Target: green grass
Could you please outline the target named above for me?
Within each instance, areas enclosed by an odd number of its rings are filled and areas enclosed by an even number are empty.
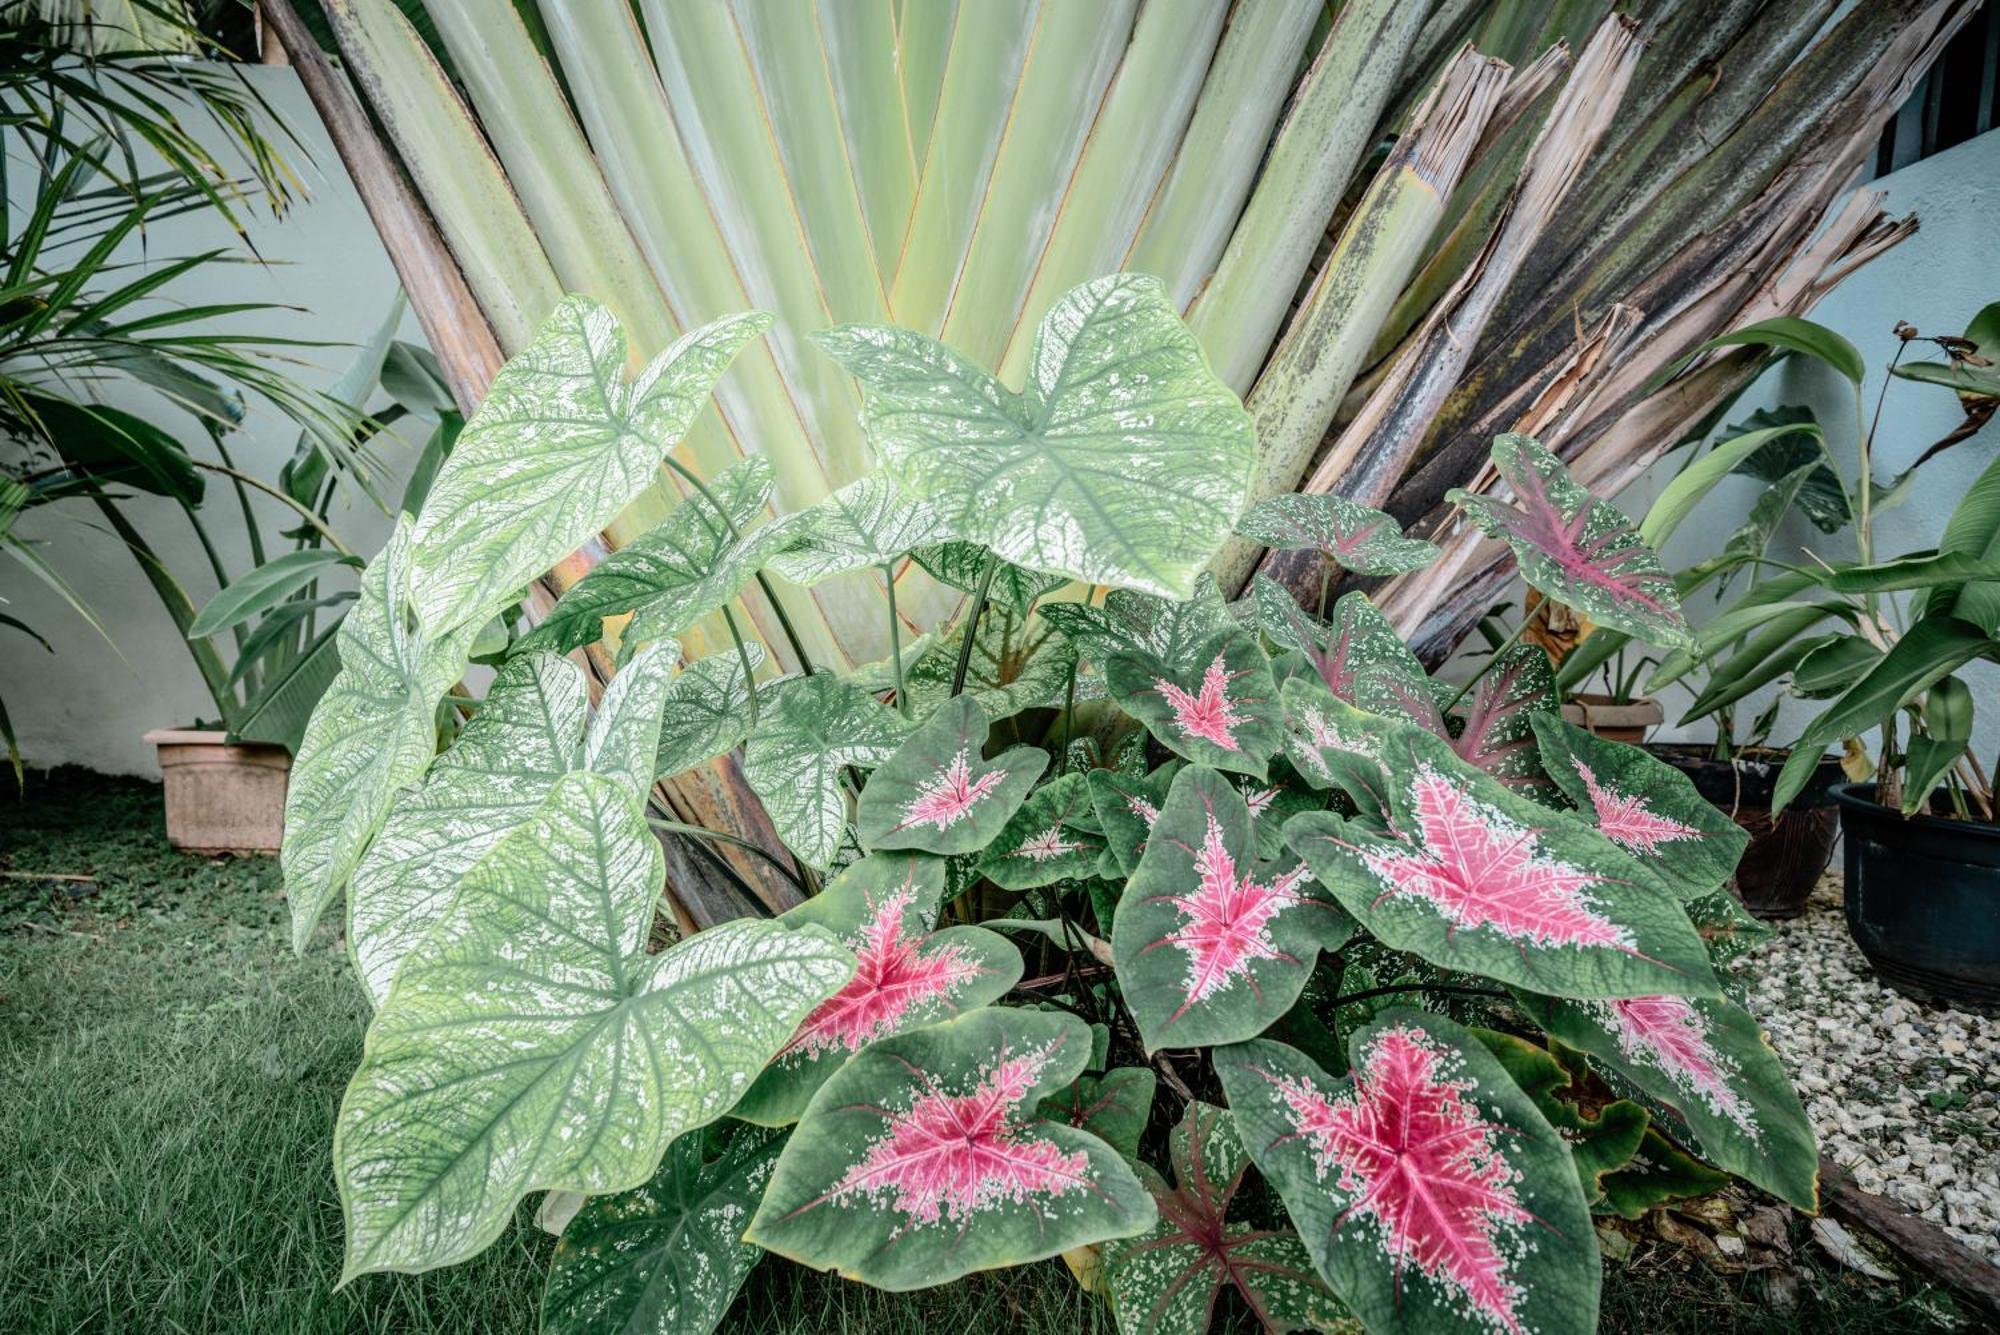
[[[504,1238],[475,1262],[421,1276],[366,1276],[337,1293],[341,1224],[329,1158],[332,1119],[347,1076],[358,1060],[368,1011],[328,928],[302,960],[285,948],[285,908],[274,861],[193,859],[166,849],[157,786],[63,772],[32,777],[26,802],[0,796],[0,1171],[0,1332],[396,1332],[531,1332],[552,1241],[531,1226],[531,1203]],[[760,1267],[724,1327],[734,1335],[977,1335],[1068,1335],[1111,1331],[1110,1320],[1055,1261],[911,1295],[886,1295],[771,1259]],[[1764,1305],[1761,1278],[1723,1279],[1669,1255],[1647,1252],[1606,1279],[1606,1331],[1881,1333],[1936,1330],[1937,1298],[1807,1267],[1794,1309]]]

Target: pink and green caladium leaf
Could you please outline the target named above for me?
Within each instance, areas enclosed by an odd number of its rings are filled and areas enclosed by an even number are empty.
[[[1286,839],[1348,910],[1383,943],[1448,969],[1470,972],[1550,994],[1584,998],[1664,993],[1718,995],[1706,952],[1681,908],[1618,846],[1572,817],[1525,799],[1459,759],[1444,742],[1411,726],[1355,712],[1345,716],[1344,726],[1379,737],[1388,780],[1389,833],[1331,813],[1305,812],[1286,824]]]
[[[796,1121],[820,1086],[856,1052],[877,1039],[969,1011],[999,998],[1019,981],[1024,966],[1016,947],[993,932],[969,925],[934,931],[945,886],[942,860],[916,853],[875,853],[849,866],[817,895],[784,914],[779,921],[792,926],[817,926],[832,934],[858,960],[854,976],[808,1015],[732,1112],[750,1123],[781,1124]]]
[[[1667,1130],[1689,1136],[1715,1164],[1747,1179],[1808,1213],[1817,1209],[1818,1154],[1811,1128],[1790,1082],[1753,1016],[1726,999],[1676,996],[1630,997],[1580,1003],[1516,992],[1520,1006],[1555,1038],[1584,1052],[1669,1113]]]
[[[1269,760],[1281,743],[1281,710],[1268,659],[1250,632],[1234,629],[1211,638],[1185,666],[1178,667],[1146,653],[1120,652],[1105,663],[1105,676],[1112,697],[1122,710],[1141,720],[1153,736],[1171,750],[1195,763],[1265,777]]]
[[[982,757],[989,729],[986,712],[969,696],[948,699],[870,778],[858,806],[857,825],[863,844],[872,849],[919,849],[941,855],[975,853],[995,838],[1018,809],[1049,762],[1045,750],[1017,746],[986,762]]]
[[[1204,1335],[1210,1328],[1218,1298],[1231,1287],[1267,1331],[1331,1330],[1346,1311],[1315,1273],[1311,1256],[1292,1229],[1261,1227],[1247,1218],[1239,1196],[1252,1167],[1229,1111],[1193,1101],[1168,1139],[1175,1183],[1171,1186],[1151,1168],[1142,1166],[1139,1173],[1158,1203],[1159,1221],[1149,1233],[1105,1245],[1105,1264],[1120,1335]]]
[[[1097,1075],[1083,1075],[1063,1089],[1042,1099],[1037,1110],[1040,1117],[1089,1132],[1114,1147],[1126,1160],[1138,1160],[1140,1140],[1150,1115],[1156,1091],[1157,1077],[1149,1067],[1122,1067]]]
[[[1094,583],[1183,598],[1226,539],[1246,499],[1258,451],[1253,423],[1235,394],[1211,372],[1198,343],[1157,278],[1115,273],[1075,288],[1054,302],[1035,335],[1025,390],[1017,394],[942,343],[904,328],[844,326],[812,336],[865,387],[863,426],[887,470],[910,491],[941,510],[959,539],[978,542],[1019,566]]]
[[[1281,1196],[1321,1276],[1371,1332],[1590,1333],[1596,1328],[1601,1269],[1595,1237],[1568,1147],[1492,1056],[1461,1026],[1421,1011],[1390,1010],[1350,1041],[1350,1075],[1335,1079],[1290,1047],[1260,1039],[1218,1051],[1214,1061],[1249,1156]]]
[[[1090,1058],[1091,1034],[1083,1020],[1065,1013],[987,1007],[944,1022],[885,1038],[862,1050],[823,1085],[793,1133],[746,1240],[794,1260],[893,1291],[936,1286],[975,1271],[1024,1264],[1079,1246],[1143,1232],[1157,1219],[1152,1199],[1114,1149],[1089,1133],[1039,1119],[1038,1101],[1074,1081]]]
[[[1686,775],[1636,747],[1605,740],[1556,716],[1540,715],[1533,722],[1546,771],[1598,831],[1657,872],[1669,890],[1684,900],[1697,898],[1723,884],[1733,874],[1749,836],[1733,819],[1703,798]]]
[[[1263,781],[1242,775],[1233,776],[1231,782],[1243,797],[1250,811],[1258,858],[1264,860],[1283,858],[1289,853],[1283,839],[1283,826],[1290,817],[1303,811],[1324,809],[1326,803],[1280,758],[1274,758],[1271,770]]]
[[[1490,459],[1516,500],[1513,504],[1454,488],[1448,495],[1490,537],[1505,541],[1515,553],[1524,579],[1543,594],[1583,613],[1595,623],[1664,647],[1693,648],[1696,643],[1682,611],[1673,580],[1627,518],[1615,506],[1596,498],[1572,479],[1558,458],[1529,436],[1506,434],[1495,437]]]
[[[1540,718],[1559,718],[1560,702],[1548,654],[1537,645],[1517,645],[1499,657],[1476,685],[1456,736],[1450,739],[1454,751],[1471,764],[1494,777],[1509,788],[1543,802],[1560,805],[1559,791],[1545,771],[1536,731]]]
[[[1389,731],[1372,720],[1376,717],[1333,695],[1321,682],[1307,675],[1287,678],[1280,693],[1285,721],[1285,754],[1305,783],[1339,790],[1373,823],[1386,826],[1390,815],[1390,772],[1384,754]]]
[[[789,679],[767,694],[758,720],[745,745],[744,776],[765,806],[777,833],[789,849],[814,867],[830,867],[839,850],[849,817],[841,772],[849,766],[871,769],[888,761],[911,731],[907,721],[854,684],[825,672]]]
[[[720,1322],[763,1251],[740,1240],[785,1144],[785,1133],[728,1121],[676,1137],[650,1182],[626,1192],[588,1199],[563,1229],[543,1292],[539,1330],[546,1335],[593,1335],[610,1330],[626,1335],[708,1335]]]
[[[1003,889],[1024,890],[1071,879],[1081,880],[1093,875],[1106,848],[1106,837],[1078,827],[1073,821],[1092,814],[1090,789],[1085,774],[1073,772],[1059,776],[1037,789],[979,856],[978,872]]]
[[[1328,622],[1301,611],[1289,592],[1276,582],[1260,575],[1252,586],[1261,626],[1274,644],[1303,653],[1319,680],[1334,696],[1373,713],[1409,719],[1443,736],[1435,685],[1391,623],[1359,590],[1340,597]]]
[[[1271,496],[1255,504],[1237,523],[1237,534],[1277,550],[1314,550],[1343,569],[1364,576],[1391,576],[1427,567],[1439,556],[1439,549],[1430,542],[1407,537],[1389,514],[1333,494],[1292,493]]]
[[[403,963],[372,1024],[337,1120],[333,1156],[346,1218],[346,1277],[374,1270],[418,1271],[472,1257],[498,1236],[530,1190],[616,1193],[646,1182],[672,1139],[725,1114],[812,1011],[852,976],[855,957],[823,930],[747,919],[702,932],[655,956],[644,951],[662,881],[662,855],[628,786],[603,776],[578,771],[559,779],[540,812],[501,841],[461,882],[453,905]]]
[[[1072,641],[1087,659],[1101,664],[1118,651],[1142,652],[1178,668],[1192,665],[1198,652],[1216,635],[1236,627],[1213,576],[1205,572],[1197,580],[1192,598],[1178,601],[1117,588],[1106,595],[1102,607],[1073,602],[1057,602],[1041,607],[1040,614]]]
[[[1355,924],[1297,859],[1259,864],[1248,805],[1221,773],[1192,765],[1179,773],[1118,906],[1112,939],[1116,975],[1148,1051],[1236,1042],[1259,1034],[1297,1002],[1322,949],[1336,949],[1352,935]]]
[[[1129,877],[1137,867],[1145,845],[1183,763],[1175,759],[1150,772],[1138,774],[1117,770],[1100,769],[1088,771],[1087,779],[1095,823],[1104,836],[1120,877]]]
[[[705,656],[689,664],[669,685],[662,710],[658,748],[655,759],[655,777],[671,777],[742,745],[750,730],[750,688],[745,659],[752,671],[763,663],[764,651],[755,641],[746,641],[743,654],[727,651]]]

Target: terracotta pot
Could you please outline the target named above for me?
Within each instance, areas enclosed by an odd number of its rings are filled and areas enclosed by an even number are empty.
[[[284,747],[261,743],[230,743],[225,732],[196,729],[159,729],[146,734],[143,741],[156,746],[164,777],[167,830],[171,846],[193,853],[275,853],[280,850],[290,755]]]
[[[1586,693],[1573,696],[1561,709],[1564,719],[1608,740],[1637,744],[1643,742],[1649,730],[1663,721],[1663,710],[1656,700],[1642,699],[1625,703],[1614,703],[1608,695]]]
[[[1731,883],[1744,908],[1760,919],[1790,919],[1803,913],[1812,890],[1830,860],[1838,831],[1837,816],[1827,793],[1844,778],[1837,756],[1823,757],[1810,780],[1784,812],[1774,818],[1769,810],[1776,781],[1789,752],[1763,749],[1725,761],[1715,759],[1706,745],[1667,744],[1648,746],[1647,751],[1687,775],[1704,798],[1734,819],[1751,837]]]

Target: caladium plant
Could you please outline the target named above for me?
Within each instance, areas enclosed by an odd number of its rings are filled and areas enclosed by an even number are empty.
[[[1590,1328],[1600,1273],[1590,1216],[1726,1181],[1696,1155],[1808,1209],[1815,1196],[1811,1128],[1751,1017],[1727,998],[1716,969],[1752,939],[1722,890],[1740,848],[1731,824],[1642,754],[1562,724],[1540,650],[1515,649],[1467,692],[1434,681],[1363,592],[1306,608],[1269,580],[1232,606],[1201,566],[1234,532],[1315,551],[1357,574],[1414,568],[1431,553],[1377,514],[1329,497],[1277,497],[1248,514],[1248,422],[1149,279],[1114,275],[1057,304],[1019,395],[927,337],[848,327],[823,342],[860,379],[880,471],[768,523],[771,473],[756,457],[688,484],[686,505],[579,584],[514,645],[476,709],[451,696],[491,602],[617,511],[757,320],[712,325],[627,385],[617,333],[589,303],[565,302],[452,456],[451,514],[409,517],[369,570],[298,769],[284,866],[300,944],[344,887],[350,950],[376,1011],[333,1147],[348,1225],[348,1274],[448,1264],[492,1242],[530,1191],[561,1235],[541,1316],[545,1331],[709,1331],[766,1253],[898,1290],[1066,1253],[1128,1331],[1204,1331],[1226,1291],[1270,1328],[1525,1332]],[[1523,510],[1496,519],[1579,599],[1648,584],[1649,552],[1522,442],[1501,443]],[[879,579],[898,653],[846,676],[747,633],[731,604],[764,573],[797,581]],[[724,877],[743,843],[794,883],[790,910],[681,935],[660,909],[663,838],[698,842]],[[770,823],[714,830],[648,806],[654,781],[733,754]],[[904,645],[896,581],[914,567],[966,596]],[[611,680],[597,693],[569,652],[609,635]],[[1399,1004],[1445,998],[1480,1028]],[[1672,640],[1673,623],[1628,614],[1627,624]]]

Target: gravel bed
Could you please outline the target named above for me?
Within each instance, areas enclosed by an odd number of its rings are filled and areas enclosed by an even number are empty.
[[[1737,963],[1748,991],[1747,1000],[1796,1083],[1825,1154],[1853,1172],[1860,1188],[1900,1201],[1986,1257],[2000,1262],[2000,1020],[1918,1003],[1882,985],[1848,934],[1841,907],[1841,878],[1835,873],[1821,880],[1804,917],[1775,926],[1775,937]]]

